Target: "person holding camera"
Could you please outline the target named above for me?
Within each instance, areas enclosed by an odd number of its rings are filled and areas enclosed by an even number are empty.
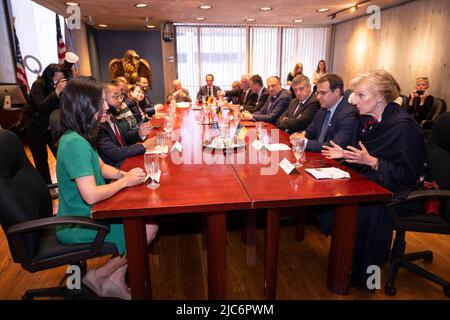
[[[429,94],[428,90],[430,85],[428,77],[420,77],[416,79],[416,88],[411,93],[408,99],[408,104],[406,110],[409,113],[414,117],[419,124],[424,120],[428,120],[431,119],[433,113],[432,110],[432,106],[434,101],[434,97]]]

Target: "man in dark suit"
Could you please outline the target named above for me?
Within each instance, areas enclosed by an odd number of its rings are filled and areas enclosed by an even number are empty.
[[[253,75],[249,80],[250,87],[251,93],[247,98],[246,102],[244,104],[244,109],[252,113],[256,112],[262,108],[270,95],[268,90],[264,86],[262,78],[258,75]]]
[[[343,96],[343,82],[342,78],[335,74],[328,74],[319,79],[317,86],[317,97],[321,107],[314,117],[311,123],[307,128],[305,133],[295,133],[291,135],[291,139],[300,136],[305,136],[307,140],[306,151],[321,152],[323,145],[330,145],[329,141],[332,140],[337,144],[344,148],[348,145],[352,145],[353,139],[355,139],[358,122],[358,115],[355,107],[348,102]]]
[[[151,129],[147,123],[143,123],[139,128],[126,131],[123,131],[117,124],[115,117],[113,115],[102,118],[102,122],[99,126],[99,130],[97,140],[97,147],[99,155],[104,162],[112,166],[120,167],[125,159],[129,157],[135,156],[140,154],[144,154],[147,149],[153,148],[155,144],[154,139],[145,139]],[[121,104],[120,94],[121,95],[120,87],[114,83],[108,83],[106,93],[106,98],[110,109],[110,113],[118,112]]]
[[[280,117],[277,122],[277,127],[284,130],[289,133],[300,132],[306,129],[313,119],[316,112],[320,109],[320,105],[314,93],[313,93],[309,78],[303,75],[298,75],[292,80],[291,87],[295,94],[296,98],[291,101],[288,108]]]
[[[244,105],[248,102],[252,93],[250,86],[249,80],[251,76],[250,74],[243,74],[239,83],[239,89],[235,89],[229,90],[225,92],[225,96],[228,100],[229,101],[233,101],[237,102],[234,104]]]
[[[270,123],[275,124],[278,119],[286,110],[291,100],[291,93],[288,91],[282,88],[280,78],[276,76],[272,76],[267,79],[267,85],[270,96],[267,100],[263,107],[258,111],[252,114],[247,111],[242,112],[242,117],[244,120],[257,121],[269,122]]]
[[[197,94],[197,101],[202,101],[202,96],[206,96],[207,97],[212,96],[217,98],[217,92],[222,89],[218,86],[214,86],[213,84],[214,80],[214,76],[211,74],[207,74],[205,78],[207,84],[201,87],[200,88]]]

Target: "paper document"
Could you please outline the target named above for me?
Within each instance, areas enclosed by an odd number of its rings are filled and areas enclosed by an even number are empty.
[[[350,178],[350,174],[347,172],[337,168],[333,167],[329,167],[325,168],[308,168],[304,170],[311,174],[314,178],[319,179],[335,179]]]

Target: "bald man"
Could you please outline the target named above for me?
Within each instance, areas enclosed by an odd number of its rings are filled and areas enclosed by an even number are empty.
[[[182,89],[182,84],[180,80],[176,79],[172,82],[173,89],[172,87],[168,94],[166,100],[168,104],[173,97],[177,103],[180,102],[192,102],[192,100],[187,89],[183,88]]]

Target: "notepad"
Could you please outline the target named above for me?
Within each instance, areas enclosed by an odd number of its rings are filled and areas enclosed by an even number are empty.
[[[347,172],[337,168],[333,167],[328,167],[326,168],[309,168],[305,169],[305,171],[312,175],[314,178],[319,179],[335,179],[350,178],[350,174]]]

